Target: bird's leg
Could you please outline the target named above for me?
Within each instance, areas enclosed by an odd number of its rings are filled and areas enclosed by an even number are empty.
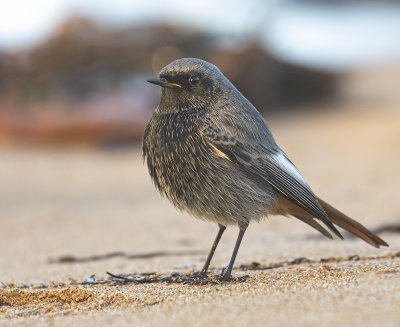
[[[227,227],[220,224],[219,225],[219,230],[217,235],[211,248],[205,263],[200,273],[202,275],[206,275],[212,258],[219,242],[226,228]]]
[[[239,248],[243,237],[246,230],[249,224],[248,220],[244,221],[239,222],[239,233],[236,242],[235,247],[230,260],[228,268],[224,275],[221,279],[221,281],[229,281],[231,278],[231,273],[236,257]]]

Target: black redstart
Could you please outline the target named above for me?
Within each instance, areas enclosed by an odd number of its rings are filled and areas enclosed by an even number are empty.
[[[376,247],[387,246],[386,242],[372,233],[359,223],[334,208],[316,196],[294,165],[276,143],[263,118],[255,108],[230,82],[217,67],[205,61],[194,58],[186,58],[173,61],[161,70],[159,77],[148,81],[162,87],[161,101],[148,123],[143,136],[143,153],[153,182],[162,195],[166,196],[178,209],[186,211],[196,217],[219,224],[219,231],[201,272],[206,274],[214,252],[227,225],[238,225],[239,233],[230,262],[222,281],[230,280],[232,269],[242,238],[250,221],[258,221],[269,215],[291,215],[313,227],[327,237],[332,238],[328,230],[339,237],[343,238],[334,225],[341,227]],[[324,224],[327,230],[320,223]]]

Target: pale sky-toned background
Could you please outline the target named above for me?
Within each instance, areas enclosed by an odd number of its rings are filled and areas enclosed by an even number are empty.
[[[240,36],[255,35],[262,38],[273,54],[287,61],[324,69],[341,71],[389,61],[400,60],[400,5],[393,2],[359,3],[344,3],[334,6],[330,3],[320,4],[298,1],[256,1],[220,0],[216,1],[150,0],[145,1],[129,0],[20,0],[8,1],[2,0],[0,14],[0,51],[10,51],[27,48],[44,40],[60,22],[72,15],[79,15],[88,17],[100,23],[117,27],[132,25],[159,23],[167,23],[187,25],[213,32]]]

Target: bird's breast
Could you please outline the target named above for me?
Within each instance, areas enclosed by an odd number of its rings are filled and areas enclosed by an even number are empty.
[[[245,216],[258,218],[266,213],[266,207],[271,200],[271,191],[267,189],[261,190],[258,184],[248,178],[246,174],[235,166],[231,161],[205,141],[200,131],[202,116],[198,113],[188,113],[184,115],[157,115],[152,117],[145,131],[143,142],[143,149],[151,177],[158,190],[164,195],[178,208],[189,212],[197,217],[213,220],[225,224],[233,223]]]
[[[199,124],[201,117],[201,112],[192,110],[194,112],[188,112],[173,114],[156,115],[152,117],[146,130],[143,142],[143,148],[150,174],[157,188],[173,202],[177,207],[182,207],[183,202],[190,203],[197,189],[200,185],[207,177],[208,173],[205,162],[207,158],[208,145],[204,141],[199,131]]]

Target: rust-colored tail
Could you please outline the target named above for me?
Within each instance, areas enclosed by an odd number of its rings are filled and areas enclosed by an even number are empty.
[[[326,213],[330,221],[334,224],[348,231],[373,246],[379,248],[379,246],[388,246],[388,244],[376,235],[371,232],[362,225],[333,207],[321,199],[317,198],[320,204]],[[306,223],[327,237],[332,238],[331,234],[322,226],[319,223],[310,213],[299,207],[283,196],[279,196],[273,214],[282,215],[291,215]]]
[[[358,237],[362,239],[366,242],[375,247],[379,248],[379,246],[388,246],[388,244],[383,240],[376,235],[371,232],[361,224],[349,217],[344,214],[321,199],[319,198],[317,199],[327,214],[330,220],[336,225],[344,229]]]

